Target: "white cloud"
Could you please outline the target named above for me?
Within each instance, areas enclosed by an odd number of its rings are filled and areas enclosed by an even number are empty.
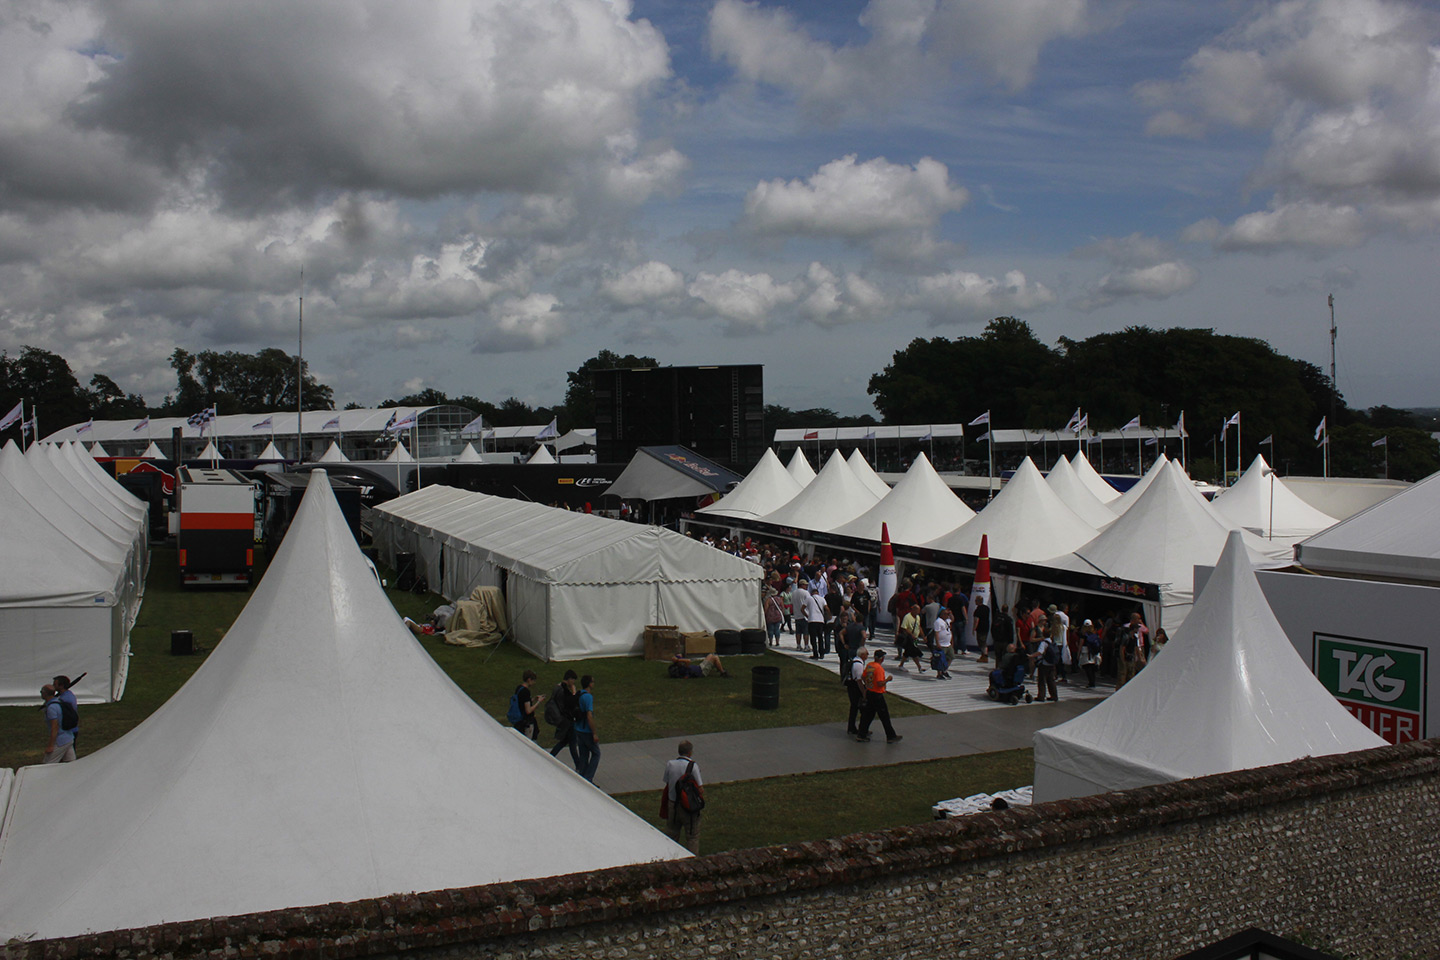
[[[1213,244],[1217,249],[1233,251],[1242,250],[1261,251],[1284,248],[1298,248],[1318,251],[1359,246],[1371,232],[1360,210],[1352,206],[1338,206],[1320,203],[1297,202],[1243,215],[1227,228],[1216,230],[1208,223],[1197,224],[1192,235],[1197,237],[1213,231]]]
[[[807,270],[806,279],[811,288],[799,306],[801,315],[822,326],[829,326],[873,320],[883,316],[887,306],[887,298],[878,287],[856,274],[848,272],[843,279],[822,264],[814,261]]]
[[[649,261],[622,274],[606,278],[600,285],[600,293],[616,306],[627,308],[646,306],[681,297],[686,293],[686,282],[684,276],[668,265],[658,261]]]
[[[1078,258],[1104,259],[1111,264],[1111,270],[1089,285],[1073,305],[1079,309],[1088,311],[1108,306],[1118,301],[1140,297],[1155,300],[1167,299],[1192,287],[1200,279],[1198,270],[1176,257],[1168,245],[1159,239],[1136,233],[1125,237],[1107,237],[1076,250],[1073,255]]]
[[[959,209],[968,201],[968,192],[950,183],[946,166],[926,156],[912,167],[875,158],[859,164],[853,153],[824,165],[807,180],[775,180],[758,183],[747,195],[745,203],[746,224],[760,234],[800,235],[862,239],[900,231],[924,231],[934,227],[943,213]]]
[[[768,332],[778,308],[794,303],[800,295],[802,285],[797,282],[779,283],[768,273],[748,274],[736,269],[731,269],[719,274],[700,272],[688,286],[688,293],[702,304],[705,310],[725,320],[725,332],[733,336]]]
[[[988,277],[965,271],[956,271],[924,277],[918,281],[918,291],[906,299],[906,305],[921,310],[929,316],[932,325],[980,322],[1002,315],[1011,315],[1044,307],[1056,301],[1053,292],[1043,284],[1030,281],[1020,270],[1010,270],[1002,278]]]
[[[558,298],[552,295],[535,293],[522,298],[508,299],[496,305],[477,333],[474,349],[476,353],[500,353],[535,350],[555,344],[565,335],[567,329]]]

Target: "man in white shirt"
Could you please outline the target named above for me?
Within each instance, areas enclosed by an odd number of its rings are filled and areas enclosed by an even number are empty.
[[[936,649],[936,655],[937,679],[944,680],[952,679],[948,671],[953,641],[953,632],[952,628],[953,612],[946,606],[940,610],[936,617],[933,627]]]
[[[679,744],[677,757],[667,762],[663,777],[667,800],[667,834],[677,842],[681,842],[681,833],[685,835],[684,843],[692,854],[699,855],[699,837],[701,809],[687,810],[681,795],[681,781],[693,779],[696,790],[703,804],[703,785],[699,767],[692,758],[693,744],[686,739]]]

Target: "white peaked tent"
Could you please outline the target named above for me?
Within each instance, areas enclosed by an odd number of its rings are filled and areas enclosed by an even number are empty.
[[[1308,504],[1286,486],[1283,480],[1276,476],[1263,457],[1257,455],[1250,466],[1234,485],[1218,494],[1212,502],[1212,508],[1220,517],[1234,527],[1244,528],[1264,537],[1293,538],[1310,536],[1335,524],[1335,519]]]
[[[1062,457],[1058,459],[1046,477],[1046,483],[1063,501],[1083,519],[1098,530],[1103,529],[1116,520],[1116,514],[1084,484],[1069,461]]]
[[[558,462],[555,457],[546,446],[542,444],[535,450],[527,460],[526,463],[540,465],[554,464]]]
[[[152,440],[140,457],[142,459],[166,459],[165,455]]]
[[[1151,467],[1137,482],[1115,500],[1108,504],[1112,511],[1118,515],[1125,513],[1144,493],[1149,486],[1171,461],[1162,452]]]
[[[1429,584],[1440,583],[1440,472],[1299,543],[1295,549],[1296,563],[1326,573],[1412,581]]]
[[[973,518],[957,528],[923,544],[931,548],[974,556],[978,555],[982,536],[988,536],[989,556],[1022,562],[1033,562],[1054,555],[1056,548],[1073,549],[1095,537],[1096,529],[1083,520],[1052,491],[1031,458],[1027,457],[995,498]]]
[[[492,883],[685,857],[688,853],[567,768],[490,718],[442,672],[406,629],[367,567],[321,470],[314,472],[296,519],[253,598],[207,661],[165,705],[121,740],[72,764],[25,767],[18,772],[0,843],[0,938],[49,938],[168,922]],[[325,730],[323,749],[296,749],[307,731]]]
[[[873,492],[879,497],[883,498],[890,493],[891,488],[873,469],[857,447],[847,459],[847,464],[859,479]]]
[[[343,463],[350,462],[349,458],[342,451],[336,441],[332,440],[329,446],[319,459],[319,462],[326,463]]]
[[[284,457],[275,446],[272,439],[266,446],[256,459],[258,460],[279,461],[284,461]]]
[[[385,460],[387,462],[410,463],[414,462],[414,459],[409,452],[402,441],[397,440],[395,446]]]
[[[1101,477],[1087,457],[1080,453],[1075,453],[1070,459],[1070,463],[1078,479],[1103,503],[1107,505],[1113,504],[1122,494]]]
[[[891,543],[918,544],[933,538],[937,531],[953,530],[973,518],[976,514],[958,498],[938,475],[926,456],[921,452],[904,476],[884,498],[864,513],[832,531],[837,534],[879,542],[882,523],[888,524]]]
[[[1068,556],[1046,561],[1041,565],[1101,574],[1121,579],[1158,584],[1161,598],[1160,623],[1170,634],[1186,619],[1193,601],[1194,566],[1213,564],[1223,548],[1230,528],[1214,514],[1177,465],[1167,462],[1151,480],[1145,492],[1114,524]],[[1284,548],[1275,548],[1246,532],[1242,536],[1253,565],[1274,566],[1283,560]],[[1157,625],[1151,617],[1146,617],[1152,629]]]
[[[459,455],[455,458],[453,462],[458,463],[476,463],[483,462],[481,455],[475,449],[472,443],[467,442]]]
[[[92,458],[107,458],[111,456],[98,441],[91,445],[89,452]]]
[[[149,511],[148,505],[132,494],[122,486],[94,460],[86,455],[76,443],[55,445],[45,445],[34,449],[49,456],[61,470],[71,469],[78,478],[87,483],[106,500],[118,506],[125,515],[139,522],[140,529],[147,535],[141,538],[142,543],[148,543],[148,531],[145,525]]]
[[[778,509],[760,518],[764,522],[808,531],[829,532],[853,519],[873,506],[880,498],[856,477],[837,449],[817,476],[798,495]]]
[[[200,460],[218,460],[222,458],[213,440],[210,440],[196,458]]]
[[[1386,742],[1349,714],[1307,669],[1268,606],[1252,571],[1241,531],[1231,531],[1212,576],[1186,622],[1159,656],[1104,702],[1071,721],[1035,733],[1034,801],[1039,802],[1130,788],[1379,746]]]
[[[757,519],[782,507],[800,493],[803,488],[791,475],[780,461],[772,449],[768,449],[748,475],[720,500],[694,512],[698,516],[718,518]]]
[[[788,473],[803,487],[807,486],[817,475],[802,451],[798,447],[794,452],[787,466]]]

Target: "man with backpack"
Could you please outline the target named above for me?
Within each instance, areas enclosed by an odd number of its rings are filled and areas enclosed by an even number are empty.
[[[1058,702],[1056,681],[1057,671],[1062,662],[1059,643],[1048,633],[1048,622],[1042,620],[1041,629],[1034,634],[1039,637],[1035,653],[1031,654],[1031,661],[1036,662],[1037,701],[1044,702],[1047,698],[1052,701]]]
[[[551,756],[558,756],[561,749],[568,746],[573,764],[578,771],[580,765],[577,742],[574,732],[574,723],[578,715],[579,693],[577,686],[578,677],[574,670],[568,670],[564,673],[562,681],[556,684],[545,707],[544,716],[547,723],[555,728],[555,742],[550,750]]]
[[[683,832],[685,838],[683,842],[692,854],[699,855],[700,816],[705,804],[703,785],[699,768],[693,758],[693,744],[686,739],[679,744],[677,757],[667,762],[664,771],[664,789],[662,812],[667,822],[666,833],[678,843]]]
[[[74,683],[80,681],[88,672],[83,673],[73,681],[67,675],[57,675],[52,678],[52,684],[57,691],[57,695],[63,704],[67,704],[73,713],[72,748],[78,750],[79,721],[78,708],[78,700],[72,688]]]
[[[63,701],[53,685],[45,684],[40,691],[44,704],[43,708],[48,732],[47,744],[41,763],[71,762],[76,759],[73,747],[74,731],[78,726],[78,714],[73,707]]]
[[[514,728],[534,741],[538,738],[538,723],[534,715],[536,709],[547,698],[543,695],[534,697],[531,690],[538,677],[534,671],[526,669],[523,673],[521,683],[512,695],[507,714],[507,718]]]

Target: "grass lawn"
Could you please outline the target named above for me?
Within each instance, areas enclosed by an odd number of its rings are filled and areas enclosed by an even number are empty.
[[[860,769],[788,776],[707,786],[700,839],[702,853],[822,839],[858,832],[922,823],[933,819],[930,806],[939,801],[983,792],[992,793],[1028,784],[1033,781],[1033,750],[1023,749],[956,758]],[[663,825],[658,817],[659,785],[654,790],[620,795],[615,798],[652,824]],[[704,757],[697,757],[703,771]]]
[[[667,678],[664,664],[632,658],[607,658],[546,665],[512,643],[486,649],[462,648],[427,639],[421,643],[443,669],[486,711],[503,722],[510,695],[525,669],[535,669],[541,678],[538,688],[546,694],[567,668],[595,676],[598,713],[606,742],[832,722],[844,716],[848,701],[838,679],[825,671],[779,654],[726,659],[731,679],[675,680]],[[82,705],[81,756],[94,751],[127,732],[161,705],[189,677],[223,636],[251,596],[250,590],[183,591],[179,588],[174,546],[154,547],[145,600],[131,637],[132,653],[124,699],[118,704]],[[0,708],[0,768],[36,763],[45,741],[37,685],[36,707]],[[781,668],[780,709],[755,711],[750,705],[750,667],[764,663]],[[433,595],[420,596],[392,589],[386,591],[399,612],[420,621],[443,600]],[[198,651],[194,657],[174,657],[169,653],[171,630],[192,629]],[[932,713],[930,709],[898,697],[890,698],[891,715],[903,717]],[[256,576],[264,574],[265,553],[256,549]]]

